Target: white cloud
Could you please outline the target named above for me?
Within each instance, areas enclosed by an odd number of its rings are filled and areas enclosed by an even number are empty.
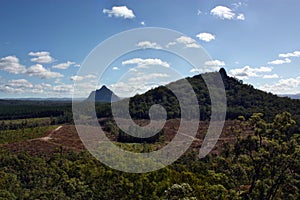
[[[300,57],[300,51],[294,51],[293,53],[279,54],[279,57],[285,58],[294,57]]]
[[[32,82],[31,84],[28,80],[22,79],[19,79],[15,80],[9,80],[7,84],[7,86],[11,87],[22,88],[31,88],[33,87]]]
[[[212,15],[220,19],[225,20],[225,19],[230,20],[236,19],[237,20],[245,20],[245,15],[242,13],[238,13],[238,14],[234,12],[235,11],[225,6],[217,6],[211,10],[210,13]],[[242,5],[242,4],[237,3],[239,4],[234,4],[235,8],[236,9]]]
[[[49,84],[42,83],[42,84],[35,85],[30,91],[32,93],[39,94],[43,94],[47,96],[48,97],[71,97],[72,94],[74,90],[73,88],[74,86],[70,84],[70,85],[62,83],[63,84],[57,85],[53,85],[53,86]]]
[[[91,75],[86,75],[85,78],[92,79],[96,79],[97,77],[97,76],[90,74]]]
[[[138,73],[135,71],[130,71],[131,75],[125,81],[121,81],[115,84],[110,85],[109,88],[110,88],[118,95],[124,97],[132,96],[138,93],[142,93],[147,91],[152,88],[156,87],[160,85],[164,85],[167,82],[171,82],[166,80],[171,78],[169,74],[161,73]]]
[[[182,36],[178,38],[174,41],[167,44],[166,47],[169,48],[171,46],[173,46],[177,44],[181,44],[185,45],[185,48],[200,48],[200,45],[198,44],[197,43],[195,40],[189,37],[185,36]]]
[[[36,85],[33,87],[37,90],[43,90],[47,89],[48,90],[52,88],[52,85],[50,84],[45,83],[41,83],[41,84]]]
[[[45,87],[50,84],[45,84],[43,83],[38,85],[34,85],[27,80],[25,79],[18,79],[16,80],[9,80],[4,86],[0,86],[0,91],[5,93],[20,94],[29,94],[31,93],[38,94],[36,93],[41,94],[46,91],[42,90],[48,87]],[[50,86],[51,88],[51,85]],[[49,87],[48,88],[49,90]]]
[[[6,56],[8,57],[1,58],[0,61],[0,69],[12,74],[21,74],[25,72],[27,68],[19,63],[19,59],[15,56]]]
[[[176,41],[183,44],[191,44],[197,42],[195,40],[189,37],[185,36],[182,36],[178,38],[177,37]]]
[[[196,43],[189,43],[191,44],[186,44],[186,48],[201,48],[199,47],[201,46]]]
[[[40,51],[42,52],[31,52],[28,54],[29,56],[38,57],[50,55],[50,53],[45,51]]]
[[[40,52],[31,52],[27,55],[34,57],[34,58],[29,59],[32,61],[30,62],[43,63],[50,63],[54,62],[54,60],[51,56],[49,52],[44,51]]]
[[[193,68],[189,71],[192,73],[198,73],[196,74],[208,72],[217,71],[223,66],[225,66],[225,62],[224,61],[216,60],[208,60],[210,61],[205,61],[203,66],[202,66],[198,68]]]
[[[206,61],[204,64],[207,66],[217,66],[222,67],[220,66],[225,66],[225,62],[224,61],[216,60],[212,60],[210,61]]]
[[[66,63],[62,63],[52,66],[52,68],[57,69],[66,69],[70,67],[72,65],[77,64],[75,62],[67,61]]]
[[[277,94],[284,94],[299,93],[300,91],[300,76],[295,78],[281,79],[277,82],[273,84],[266,84],[261,87],[262,91],[263,90]]]
[[[196,37],[197,37],[201,40],[205,41],[206,42],[210,42],[211,40],[215,40],[215,36],[213,34],[204,32],[203,33],[199,33]]]
[[[76,76],[72,76],[71,75],[70,80],[75,81],[81,81],[85,78],[83,76],[79,76],[75,75]]]
[[[116,67],[111,68],[116,71],[119,70],[119,69],[120,68]]]
[[[164,85],[165,83],[169,83],[172,81],[177,80],[181,77],[171,69],[170,71],[170,65],[169,63],[157,58],[152,59],[152,58],[145,59],[139,58],[135,58],[123,61],[122,65],[130,67],[126,73],[119,79],[117,83],[110,85],[109,88],[112,88],[114,92],[118,95],[123,97],[127,97],[132,96],[138,93],[142,93],[152,88],[160,85]]]
[[[73,85],[71,84],[67,84],[61,83],[56,85],[52,85],[48,83],[42,83],[34,85],[27,80],[23,79],[19,79],[15,80],[10,80],[2,85],[0,85],[0,92],[14,94],[22,94],[29,95],[36,94],[43,95],[43,97],[70,97],[73,93]],[[82,96],[87,96],[94,88],[95,90],[95,83],[91,84],[90,82],[85,82],[79,87],[82,88]]]
[[[122,62],[122,65],[130,65],[134,64],[138,66],[142,66],[157,65],[165,67],[170,67],[170,64],[164,61],[163,61],[160,59],[154,58],[156,59],[151,59],[133,58],[134,59],[127,60]]]
[[[234,19],[235,15],[235,14],[230,8],[223,6],[217,6],[211,10],[210,13],[214,16],[224,20],[224,19],[228,19],[229,20]]]
[[[170,76],[167,74],[157,73],[153,73],[151,74],[143,74],[145,75],[129,78],[130,83],[131,82],[144,82],[150,80],[152,80],[158,78],[166,78]]]
[[[240,13],[240,15],[239,13],[236,19],[241,20],[245,20],[245,18],[244,14]]]
[[[52,85],[43,83],[41,84],[35,85],[34,87],[30,89],[31,90],[26,93],[40,94],[49,95],[50,92],[52,88]]]
[[[273,75],[264,75],[263,78],[266,79],[275,79],[280,77],[276,74],[271,74]]]
[[[166,46],[166,48],[168,48],[177,44],[176,42],[169,42]]]
[[[125,6],[113,6],[111,10],[107,9],[103,9],[103,12],[104,14],[108,14],[109,17],[113,17],[112,16],[119,18],[117,17],[121,17],[125,19],[131,19],[135,17],[134,12],[130,9],[129,9]]]
[[[204,71],[202,69],[194,68],[193,68],[189,71],[192,73],[202,73]]]
[[[36,85],[35,84],[34,88],[30,89],[29,93],[42,94],[47,96],[48,97],[71,97],[72,94],[74,89],[72,88],[75,86],[71,85],[64,84],[56,85],[52,86],[52,85],[44,83]]]
[[[76,75],[75,76],[71,76],[70,79],[70,80],[75,81],[82,81],[88,79],[93,79],[93,80],[97,77],[93,75],[80,76]]]
[[[239,2],[231,4],[234,6],[234,9],[238,9],[238,8],[243,6],[245,4],[242,2]]]
[[[65,95],[66,94],[71,94],[73,92],[74,88],[74,86],[72,85],[68,85],[65,84],[61,85],[53,86],[53,92],[57,93],[61,93]]]
[[[137,44],[138,47],[146,49],[146,48],[161,49],[161,46],[158,44],[154,42],[146,41],[142,41]]]
[[[146,25],[144,21],[140,22],[141,25],[144,26]]]
[[[30,76],[36,76],[41,78],[44,79],[58,78],[63,77],[63,75],[59,73],[55,72],[51,72],[51,71],[45,68],[40,64],[37,64],[32,66],[27,69],[26,74],[28,74]]]
[[[7,85],[2,86],[1,84],[0,86],[0,92],[7,93],[15,94],[19,94],[24,93],[25,89],[23,88],[14,88]]]
[[[197,16],[198,14],[198,16],[202,14],[202,11],[198,9]]]
[[[242,68],[232,69],[231,69],[229,73],[230,75],[240,79],[248,79],[248,77],[258,77],[260,76],[259,73],[264,73],[273,71],[271,67],[267,67],[253,68],[249,66],[246,66]]]
[[[268,62],[268,64],[275,65],[281,65],[282,64],[291,63],[291,60],[289,58],[285,58],[284,60],[279,59],[272,61]]]
[[[59,84],[63,83],[61,82],[61,78],[56,78],[56,81],[55,79],[54,83]]]

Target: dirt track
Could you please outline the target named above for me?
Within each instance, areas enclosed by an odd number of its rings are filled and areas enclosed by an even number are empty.
[[[60,126],[54,130],[46,132],[44,137],[27,140],[20,142],[16,142],[8,144],[2,145],[11,151],[16,152],[26,152],[33,155],[40,154],[51,154],[56,152],[67,151],[74,151],[76,152],[84,150],[84,147],[80,139],[77,134],[75,127],[71,125],[63,125],[65,126]]]

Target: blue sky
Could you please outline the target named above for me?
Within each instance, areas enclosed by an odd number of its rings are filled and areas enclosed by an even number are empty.
[[[71,97],[74,80],[78,81],[83,87],[82,96],[88,95],[90,91],[104,84],[117,92],[121,96],[127,96],[145,91],[150,88],[184,76],[192,76],[198,73],[187,62],[172,54],[163,51],[159,48],[168,44],[161,44],[156,41],[141,40],[140,47],[152,48],[126,54],[113,61],[99,81],[95,74],[77,74],[89,53],[99,44],[114,35],[134,28],[157,27],[172,29],[186,35],[180,39],[173,38],[173,42],[181,43],[186,48],[194,49],[203,48],[211,58],[209,65],[211,72],[223,66],[230,75],[236,77],[265,91],[282,94],[300,93],[300,51],[299,42],[300,28],[299,24],[300,14],[299,10],[300,4],[299,0],[251,0],[228,0],[224,1],[218,0],[146,0],[115,1],[109,0],[90,0],[86,1],[78,0],[1,0],[0,5],[0,98],[39,97]],[[180,76],[173,75],[170,69],[175,69]]]

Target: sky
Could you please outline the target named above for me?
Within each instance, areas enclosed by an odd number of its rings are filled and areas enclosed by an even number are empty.
[[[300,31],[299,21],[300,17],[300,0],[197,0],[90,0],[86,1],[78,0],[0,0],[0,98],[28,98],[73,97],[74,84],[81,89],[77,96],[87,97],[91,91],[105,84],[118,95],[124,97],[144,92],[151,88],[185,77],[208,71],[215,71],[224,66],[229,75],[241,79],[245,83],[250,84],[259,89],[277,94],[293,94],[300,93],[300,45],[299,41]],[[131,35],[132,51],[116,56],[109,64],[103,65],[103,55],[114,55],[118,50],[123,48],[125,41],[111,39],[121,36],[132,29],[137,30],[136,35]],[[175,49],[179,49],[183,54],[188,52],[195,57],[201,57],[202,65],[195,66],[183,57],[174,53]],[[142,38],[138,33],[148,28],[151,33],[151,27],[156,27],[157,32],[150,34],[144,34]],[[97,52],[102,52],[90,67],[90,59]],[[169,39],[163,36],[166,32],[170,32]],[[110,45],[107,49],[103,49],[106,42]],[[93,68],[90,72],[87,68]]]

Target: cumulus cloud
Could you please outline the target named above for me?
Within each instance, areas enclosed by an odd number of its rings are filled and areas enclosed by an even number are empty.
[[[217,6],[213,8],[210,12],[210,14],[220,19],[225,20],[225,19],[227,20],[231,20],[235,19],[240,20],[245,20],[245,17],[243,13],[236,14],[233,10],[225,6]]]
[[[225,62],[224,61],[216,60],[212,60],[210,61],[206,61],[204,64],[207,66],[221,66],[219,67],[224,66],[225,66]]]
[[[241,7],[246,5],[246,4],[242,2],[239,2],[231,4],[233,5],[235,10]]]
[[[129,78],[129,81],[134,82],[143,82],[154,79],[159,78],[166,78],[170,76],[168,74],[158,73],[152,73],[150,74],[143,74],[145,75],[135,77]]]
[[[83,76],[79,76],[75,75],[76,76],[72,76],[71,75],[70,80],[75,81],[81,81],[85,78]]]
[[[195,41],[195,40],[189,37],[185,36],[182,36],[176,39],[176,41],[180,43],[187,44],[194,43]]]
[[[270,67],[265,67],[253,68],[249,66],[246,66],[242,68],[232,69],[231,69],[229,73],[230,75],[240,79],[248,79],[250,77],[257,77],[261,76],[260,73],[272,72],[272,68]]]
[[[230,8],[223,6],[217,6],[211,10],[210,13],[214,16],[221,19],[227,19],[229,20],[234,19],[235,15],[235,13]]]
[[[126,97],[127,96],[132,96],[138,93],[141,93],[147,91],[152,88],[162,85],[166,82],[170,82],[165,79],[171,78],[169,74],[163,73],[136,73],[136,71],[132,71],[129,73],[131,73],[125,81],[121,81],[117,83],[113,84],[109,86],[114,92],[120,96]]]
[[[170,66],[170,64],[166,62],[156,58],[154,59],[148,58],[150,59],[134,58],[133,59],[127,60],[122,62],[122,65],[129,65],[146,66],[150,66],[157,65],[169,68]]]
[[[177,43],[173,41],[174,42],[169,42],[166,46],[166,48],[168,48],[177,44]]]
[[[244,14],[240,13],[240,15],[239,13],[236,19],[241,20],[245,20],[245,18]]]
[[[263,78],[266,79],[275,79],[280,77],[276,74],[271,74],[273,75],[264,75]]]
[[[208,42],[212,41],[210,40],[215,40],[215,35],[214,35],[210,33],[202,32],[204,33],[199,33],[196,37],[203,41]]]
[[[53,86],[53,92],[58,93],[67,94],[71,94],[74,88],[74,87],[75,86],[71,85],[64,84],[62,85]]]
[[[0,69],[12,74],[21,74],[25,72],[27,68],[19,63],[19,59],[15,56],[6,56],[8,57],[1,58],[0,61]]]
[[[192,73],[201,73],[208,72],[217,71],[223,66],[225,66],[225,62],[224,61],[216,60],[208,60],[210,61],[205,61],[203,66],[200,68],[193,68],[189,71]]]
[[[126,19],[131,19],[135,17],[135,15],[133,11],[130,9],[126,7],[128,6],[113,6],[111,10],[109,9],[103,9],[103,13],[109,15],[107,16],[111,17],[113,16],[118,18],[120,17]]]
[[[161,46],[158,44],[154,42],[146,41],[142,41],[137,44],[138,47],[146,49],[146,48],[161,49]]]
[[[225,66],[225,62],[224,61],[216,60],[210,60],[212,61],[207,61],[204,63],[204,67],[208,70],[206,71],[212,71],[210,70],[217,71],[222,67]]]
[[[260,89],[277,94],[284,94],[295,93],[299,93],[300,91],[300,76],[299,76],[295,78],[281,79],[277,82],[273,84],[267,84],[263,85]]]
[[[300,57],[300,51],[295,51],[291,53],[281,54],[279,54],[279,57],[283,58],[296,57]]]
[[[185,48],[200,48],[200,45],[198,44],[197,43],[193,38],[185,36],[182,36],[178,38],[174,41],[170,42],[165,46],[168,48],[177,44],[183,44]]]
[[[189,71],[192,73],[202,73],[204,71],[202,69],[194,68],[193,68]]]
[[[71,75],[70,80],[75,81],[82,81],[88,79],[93,79],[98,78],[94,75],[90,75],[82,76],[74,75],[76,76],[72,76]]]
[[[147,91],[152,88],[161,85],[180,79],[180,75],[175,72],[174,70],[170,70],[170,64],[163,60],[156,58],[148,58],[144,59],[140,58],[135,58],[131,59],[125,60],[122,63],[123,66],[130,67],[126,73],[117,81],[119,82],[109,85],[109,86],[116,94],[123,97],[127,97],[132,96],[138,93],[142,93]]]
[[[36,76],[41,78],[44,79],[58,78],[63,77],[63,75],[59,73],[55,72],[53,72],[43,67],[43,65],[39,64],[35,64],[37,65],[34,65],[30,67],[26,70],[26,74],[28,74],[30,76]]]
[[[281,60],[283,59],[279,59],[272,61],[268,62],[268,64],[275,65],[279,65],[289,63],[291,63],[291,60],[288,58],[284,58],[286,59]]]
[[[57,69],[66,69],[70,67],[72,65],[77,64],[75,62],[67,61],[66,63],[62,63],[52,66],[52,68]]]
[[[144,21],[140,22],[141,25],[144,26],[146,25]]]
[[[24,88],[14,88],[7,85],[0,85],[0,92],[14,94],[19,94],[24,93],[25,89],[24,91]]]
[[[43,63],[50,63],[54,62],[54,60],[51,56],[49,52],[44,51],[40,52],[31,52],[27,55],[34,57],[34,58],[29,59],[32,61],[30,62]]]
[[[113,67],[112,69],[116,71],[119,70],[119,67]]]
[[[23,94],[38,93],[42,93],[43,91],[41,87],[42,84],[37,85],[33,85],[32,83],[25,79],[18,79],[14,80],[10,80],[6,83],[4,85],[0,86],[0,91],[5,93],[18,94]]]
[[[31,88],[33,87],[32,82],[31,84],[28,80],[24,79],[19,79],[15,80],[9,80],[7,84],[7,86],[11,87],[20,88]]]

